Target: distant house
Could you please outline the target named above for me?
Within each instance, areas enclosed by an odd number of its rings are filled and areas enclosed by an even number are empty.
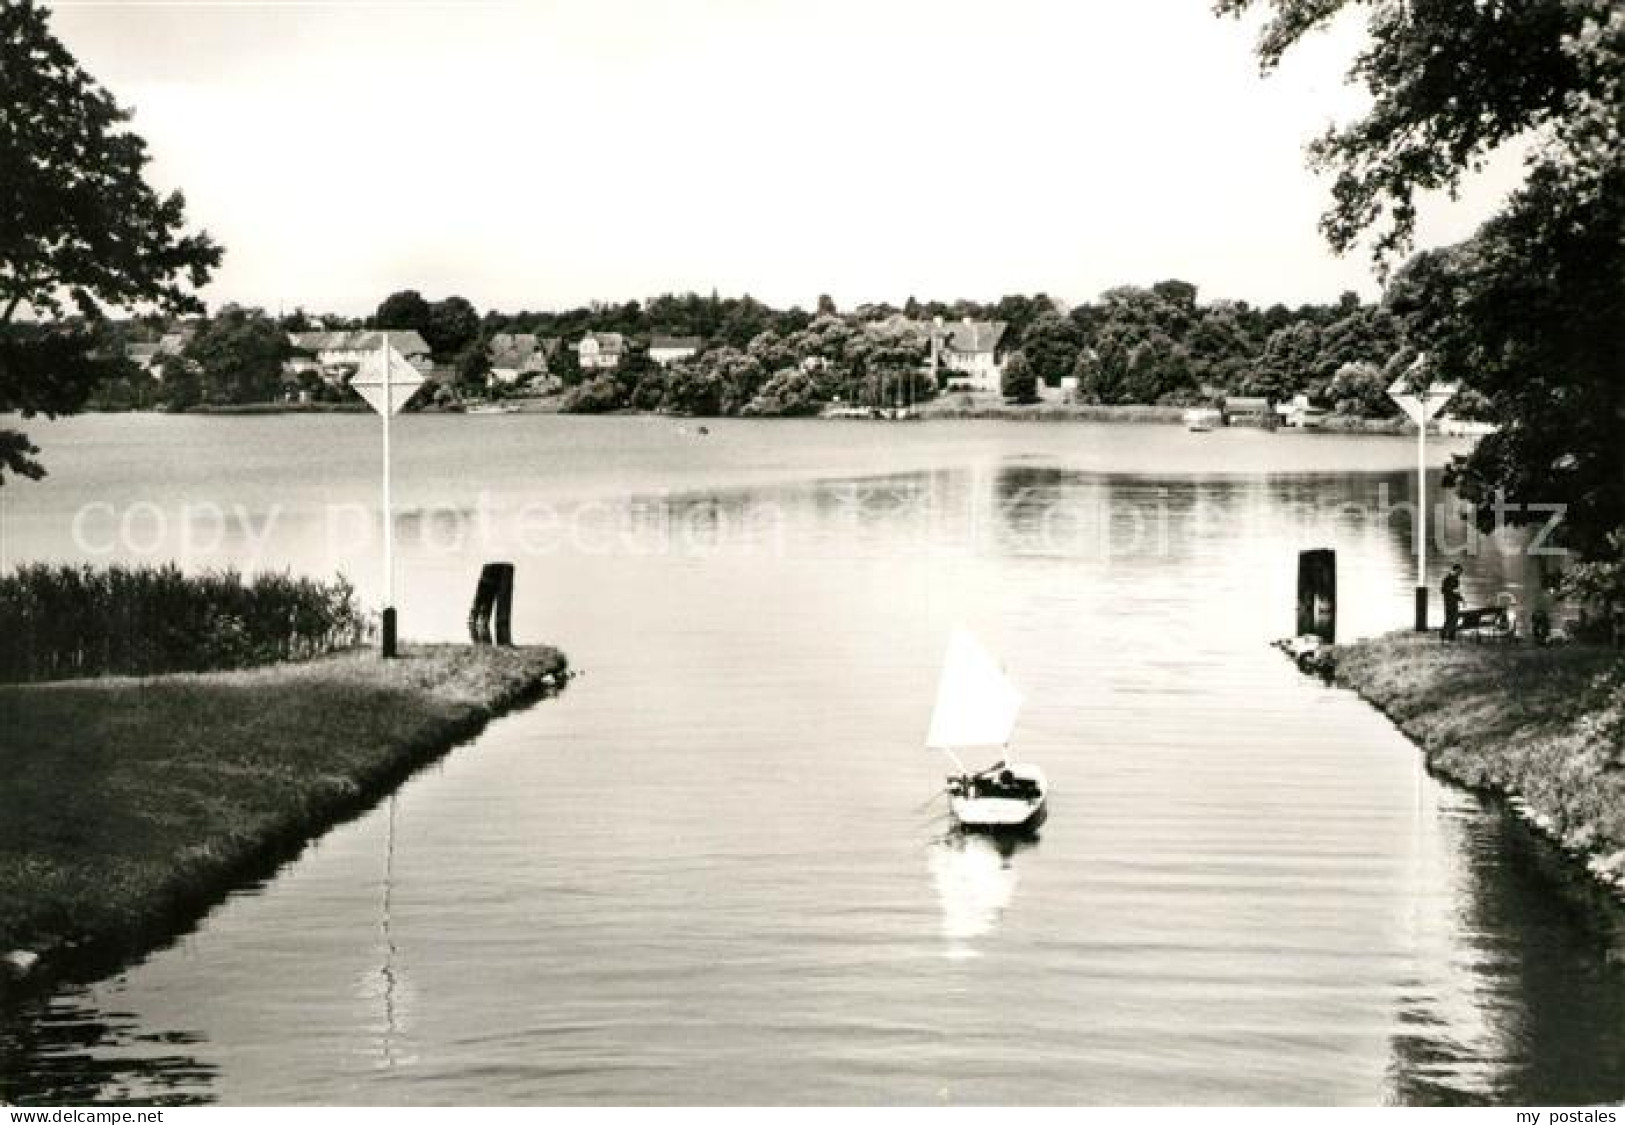
[[[654,335],[651,339],[649,353],[651,359],[663,367],[682,360],[690,358],[697,354],[703,343],[701,336],[676,336]]]
[[[146,373],[157,379],[162,379],[162,367],[165,361],[181,355],[194,332],[189,330],[166,333],[157,341],[132,342],[126,346],[125,355]]]
[[[326,377],[333,378],[341,369],[358,367],[368,355],[378,351],[383,337],[387,337],[389,344],[423,374],[428,375],[434,366],[429,347],[416,330],[349,330],[289,333],[289,340],[297,355],[286,365],[293,371],[318,370]]]
[[[1275,417],[1273,406],[1270,399],[1266,397],[1240,396],[1228,396],[1223,401],[1222,411],[1228,424],[1259,425],[1268,426],[1273,424]]]
[[[1311,403],[1308,394],[1299,393],[1295,395],[1290,402],[1277,405],[1275,410],[1284,425],[1293,428],[1317,428],[1323,424],[1328,411]]]
[[[999,389],[1004,363],[1003,341],[1008,325],[1001,321],[979,321],[965,318],[953,323],[935,322],[932,327],[932,336],[939,362],[946,370],[965,376],[974,390],[995,391]]]
[[[531,377],[548,373],[548,360],[556,353],[559,342],[556,338],[543,338],[531,333],[500,333],[493,336],[488,343],[487,356],[490,366],[490,378],[491,382],[510,385]]]
[[[589,332],[580,341],[573,345],[578,354],[580,368],[585,371],[614,369],[619,366],[625,351],[624,336],[619,333],[597,333]]]

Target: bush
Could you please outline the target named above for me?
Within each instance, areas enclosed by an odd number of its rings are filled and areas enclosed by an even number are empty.
[[[247,581],[234,570],[185,575],[173,564],[157,567],[108,567],[32,564],[0,578],[0,635],[8,640],[0,652],[0,682],[26,682],[114,674],[142,675],[182,671],[210,671],[305,659],[362,641],[367,625],[351,586],[342,576],[329,583],[268,572]]]
[[[1029,404],[1038,401],[1037,376],[1032,366],[1021,351],[1017,351],[1009,357],[1004,368],[1001,384],[1002,393],[1006,401],[1021,404]]]
[[[606,413],[621,409],[626,405],[625,389],[612,375],[597,375],[589,381],[572,387],[564,396],[560,408],[563,413]]]

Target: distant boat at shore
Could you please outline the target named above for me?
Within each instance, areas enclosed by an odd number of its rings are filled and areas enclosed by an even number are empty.
[[[465,412],[471,414],[511,414],[520,412],[520,408],[516,404],[496,402],[486,402],[467,407]]]

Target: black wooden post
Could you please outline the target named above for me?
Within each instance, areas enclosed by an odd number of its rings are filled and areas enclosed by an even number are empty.
[[[511,623],[515,567],[510,563],[490,564],[496,569],[498,582],[495,606],[495,644],[503,646],[512,646]]]
[[[394,659],[397,655],[397,616],[396,611],[392,606],[383,610],[381,629],[381,656],[386,659]]]
[[[469,616],[470,641],[475,644],[488,644],[492,642],[489,620],[494,604],[498,579],[491,564],[486,564],[482,569],[476,588],[473,604]]]
[[[1297,617],[1297,635],[1316,635],[1329,645],[1335,643],[1336,627],[1336,566],[1335,551],[1331,549],[1314,549],[1300,552],[1298,572]]]
[[[510,563],[486,563],[482,568],[469,618],[470,640],[476,644],[493,644],[491,618],[495,615],[495,644],[511,645],[511,614],[514,577],[514,565]]]

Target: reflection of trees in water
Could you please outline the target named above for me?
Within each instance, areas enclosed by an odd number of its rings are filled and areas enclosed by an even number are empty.
[[[1308,546],[1331,546],[1348,552],[1362,572],[1348,572],[1364,598],[1397,599],[1396,624],[1408,617],[1414,574],[1414,478],[1405,472],[1361,472],[1224,475],[1220,464],[1213,475],[1173,477],[1079,471],[1055,466],[1006,462],[994,472],[992,507],[997,517],[997,544],[1007,554],[1113,560],[1184,560],[1222,550],[1285,558]],[[1468,600],[1487,603],[1503,590],[1511,590],[1527,611],[1542,602],[1540,579],[1546,560],[1526,554],[1529,532],[1515,529],[1488,536],[1476,531],[1469,515],[1455,506],[1454,494],[1441,491],[1437,471],[1430,480],[1430,585],[1434,586],[1450,560],[1464,562]]]
[[[213,1102],[212,1086],[218,1070],[178,1050],[203,1039],[192,1032],[135,1032],[138,1020],[104,1012],[102,1003],[82,993],[70,993],[48,1000],[32,1001],[18,1008],[0,1008],[0,1101],[18,1105],[77,1105],[116,1102],[124,1104],[195,1105]]]
[[[1568,861],[1505,810],[1492,808],[1467,820],[1460,846],[1465,869],[1450,958],[1473,976],[1471,999],[1489,1028],[1477,1042],[1467,1041],[1435,997],[1418,992],[1407,999],[1398,1017],[1406,1030],[1391,1039],[1390,1100],[1409,1105],[1503,1104],[1576,1104],[1618,1101],[1625,1093],[1625,912],[1569,868]]]

